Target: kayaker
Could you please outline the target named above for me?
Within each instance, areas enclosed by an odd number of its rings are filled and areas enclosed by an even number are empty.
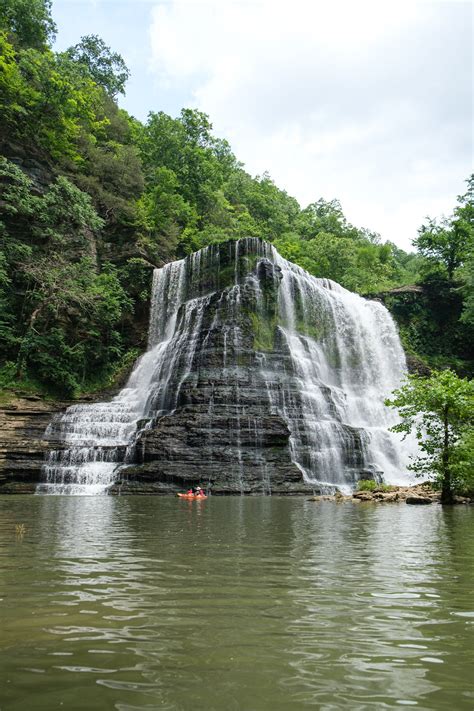
[[[204,496],[204,492],[200,486],[195,486],[197,487],[193,487],[194,491],[194,494],[197,496]]]

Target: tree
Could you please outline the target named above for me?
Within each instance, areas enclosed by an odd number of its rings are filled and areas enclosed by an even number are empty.
[[[81,38],[80,42],[66,51],[66,56],[73,61],[83,66],[87,72],[97,84],[103,88],[109,96],[116,97],[117,93],[125,94],[125,85],[130,75],[129,71],[120,53],[112,52],[102,39],[96,35],[88,35]]]
[[[303,240],[308,240],[312,239],[321,233],[354,239],[358,239],[361,235],[360,231],[347,222],[342,209],[340,202],[335,199],[328,201],[321,198],[301,211],[297,221],[297,231],[300,233]]]
[[[458,199],[459,206],[455,208],[454,212],[457,218],[461,218],[473,228],[474,228],[474,172],[466,181],[468,188],[465,194],[458,196],[457,201]]]
[[[5,39],[5,35],[0,32],[0,135],[3,141],[23,143],[28,151],[39,151],[58,161],[71,160],[77,163],[82,159],[78,153],[77,141],[80,135],[97,133],[104,129],[104,120],[99,120],[96,113],[103,91],[97,87],[90,76],[78,71],[77,66],[64,55],[56,55],[48,49],[42,51],[32,48],[16,50],[12,44]]]
[[[451,282],[455,272],[464,262],[472,248],[473,234],[467,222],[463,219],[443,218],[439,221],[435,219],[428,218],[428,223],[421,226],[418,232],[418,236],[413,242],[420,253],[432,263],[442,265],[446,270],[448,278]]]
[[[24,371],[39,379],[56,393],[71,397],[89,380],[105,375],[113,362],[123,354],[123,342],[115,327],[131,304],[112,266],[106,265],[101,274],[97,274],[92,260],[86,257],[73,263],[56,254],[54,262],[47,258],[42,258],[34,264],[25,265],[23,270],[31,282],[27,307],[31,313],[22,339],[17,361],[19,376]]]
[[[224,190],[225,196],[235,210],[237,215],[246,212],[253,224],[253,230],[248,234],[253,234],[256,227],[259,236],[272,241],[286,233],[293,232],[295,220],[300,211],[298,202],[276,186],[268,173],[264,173],[261,177],[253,178],[237,165],[226,182]]]
[[[90,196],[80,190],[63,176],[59,176],[47,189],[39,193],[30,177],[14,164],[5,159],[0,159],[0,178],[3,187],[0,228],[0,360],[15,366],[17,378],[32,377],[57,393],[70,396],[91,379],[106,376],[124,353],[124,340],[118,329],[125,314],[130,313],[132,304],[121,282],[118,270],[108,263],[98,264],[95,246],[104,222],[94,210]]]
[[[466,264],[464,278],[465,283],[462,290],[464,297],[464,309],[460,321],[473,327],[474,327],[474,255],[472,255]]]
[[[460,486],[461,476],[459,472],[460,445],[474,426],[474,381],[459,377],[450,369],[441,371],[433,371],[429,377],[410,375],[404,385],[393,393],[393,399],[386,400],[386,405],[397,408],[401,417],[401,422],[392,427],[393,431],[402,433],[406,436],[414,430],[421,452],[425,453],[416,458],[409,468],[421,475],[435,476],[441,488],[441,503],[452,504],[454,492]]]
[[[50,45],[56,34],[56,26],[51,16],[51,0],[0,0],[0,30],[6,31],[17,47],[43,49]]]
[[[464,195],[458,196],[458,200],[459,206],[455,208],[455,215],[464,222],[464,224],[468,225],[471,232],[471,239],[466,258],[463,276],[464,280],[464,284],[462,288],[464,299],[464,310],[460,321],[474,328],[474,227],[474,175],[473,173],[467,181],[468,189]]]
[[[463,434],[457,447],[453,464],[453,472],[454,476],[462,485],[461,491],[472,497],[474,494],[474,428],[469,428]]]

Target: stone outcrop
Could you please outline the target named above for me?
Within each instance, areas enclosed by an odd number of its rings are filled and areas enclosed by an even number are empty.
[[[199,411],[187,405],[175,415],[162,417],[153,428],[144,431],[139,441],[135,456],[139,463],[123,469],[118,482],[113,487],[112,492],[139,492],[144,489],[148,493],[170,493],[199,483],[214,494],[298,494],[307,493],[312,490],[303,482],[300,470],[291,462],[288,445],[289,433],[287,425],[280,417],[270,414],[257,419],[238,415],[223,411],[219,414]]]
[[[33,493],[37,484],[40,480],[42,466],[45,452],[49,446],[44,437],[45,430],[53,415],[64,410],[70,403],[47,401],[35,395],[20,394],[0,406],[0,493]]]
[[[407,496],[405,500],[406,505],[407,504],[414,505],[425,505],[430,504],[434,501],[429,497],[416,495],[418,496]]]
[[[284,418],[270,412],[269,389],[281,387],[280,381],[270,382],[262,374],[262,358],[268,358],[283,373],[291,369],[290,357],[278,335],[272,306],[275,310],[275,284],[280,278],[274,265],[264,259],[259,263],[257,277],[266,294],[269,311],[267,323],[256,310],[256,285],[247,281],[239,291],[231,290],[235,277],[235,254],[231,250],[219,252],[219,270],[212,269],[212,262],[201,264],[197,275],[190,274],[187,285],[187,305],[199,294],[199,310],[195,313],[188,306],[177,316],[195,330],[177,345],[181,352],[170,351],[162,367],[162,380],[169,378],[165,389],[157,388],[151,396],[152,412],[172,411],[148,422],[139,435],[133,453],[134,464],[122,469],[112,492],[171,493],[199,483],[214,494],[300,494],[312,491],[304,482],[301,470],[291,461],[289,441],[290,431]],[[243,253],[236,268],[244,274],[256,264],[257,255]]]
[[[371,491],[356,491],[352,494],[347,496],[337,493],[333,496],[318,495],[313,497],[313,501],[332,501],[338,503],[345,503],[349,502],[358,503],[362,502],[377,503],[405,503],[411,505],[426,505],[440,502],[441,496],[440,491],[433,489],[429,482],[426,482],[411,486],[381,486]],[[455,496],[453,503],[458,504],[473,504],[474,500],[468,497],[459,496]]]

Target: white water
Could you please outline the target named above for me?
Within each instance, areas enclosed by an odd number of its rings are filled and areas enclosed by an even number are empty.
[[[407,484],[412,480],[405,470],[414,447],[412,442],[402,442],[399,436],[388,431],[397,420],[397,415],[384,405],[384,400],[400,383],[406,371],[406,360],[395,325],[388,311],[381,303],[364,299],[330,280],[314,278],[299,267],[285,260],[272,248],[272,258],[283,272],[279,293],[280,328],[290,354],[295,375],[280,380],[278,390],[268,388],[273,408],[284,416],[290,427],[293,460],[301,467],[306,480],[327,488],[338,488],[343,491],[350,490],[351,456],[354,472],[361,468],[355,455],[354,438],[358,440],[367,473],[393,484]],[[296,390],[299,394],[302,417],[291,415],[291,401]],[[265,379],[270,383],[273,375],[270,371]]]
[[[284,418],[289,426],[292,458],[308,482],[344,490],[353,485],[361,469],[390,483],[406,483],[407,446],[387,430],[396,417],[382,402],[399,383],[405,371],[405,359],[394,323],[382,304],[365,300],[328,280],[314,278],[298,267],[281,258],[272,246],[249,238],[227,247],[235,252],[234,284],[223,290],[218,301],[219,309],[213,301],[214,292],[204,293],[203,269],[214,271],[218,284],[220,247],[209,247],[184,259],[154,271],[150,319],[148,350],[138,361],[125,388],[110,402],[74,405],[50,424],[45,436],[61,441],[63,447],[50,452],[44,466],[45,482],[38,487],[38,493],[78,494],[102,494],[114,482],[118,467],[133,458],[133,445],[138,424],[146,417],[157,417],[175,410],[182,384],[192,371],[203,326],[203,316],[210,307],[216,309],[211,330],[217,326],[223,329],[224,344],[222,368],[229,379],[234,377],[238,394],[237,358],[242,334],[235,322],[241,307],[241,288],[250,286],[255,292],[255,307],[265,319],[263,293],[255,273],[239,274],[239,255],[248,254],[273,263],[281,273],[278,295],[278,329],[282,347],[288,356],[291,368],[274,362],[270,354],[261,354],[260,369],[268,395],[267,407]],[[234,314],[234,326],[219,321],[223,314]],[[263,462],[267,485],[270,489],[267,468]],[[243,467],[238,443],[239,471]]]
[[[105,493],[115,479],[115,471],[127,459],[127,449],[132,445],[138,422],[145,414],[151,383],[162,364],[163,358],[175,330],[176,319],[182,296],[184,275],[183,262],[178,260],[154,271],[153,280],[148,350],[137,362],[125,388],[109,402],[105,403],[73,405],[66,412],[53,420],[46,431],[45,436],[63,441],[66,448],[50,451],[43,467],[45,482],[36,489],[38,494],[96,495]]]

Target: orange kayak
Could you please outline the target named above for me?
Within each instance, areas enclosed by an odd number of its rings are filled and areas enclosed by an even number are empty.
[[[190,500],[200,500],[207,499],[207,495],[199,495],[183,493],[178,493],[177,495],[178,497]]]

